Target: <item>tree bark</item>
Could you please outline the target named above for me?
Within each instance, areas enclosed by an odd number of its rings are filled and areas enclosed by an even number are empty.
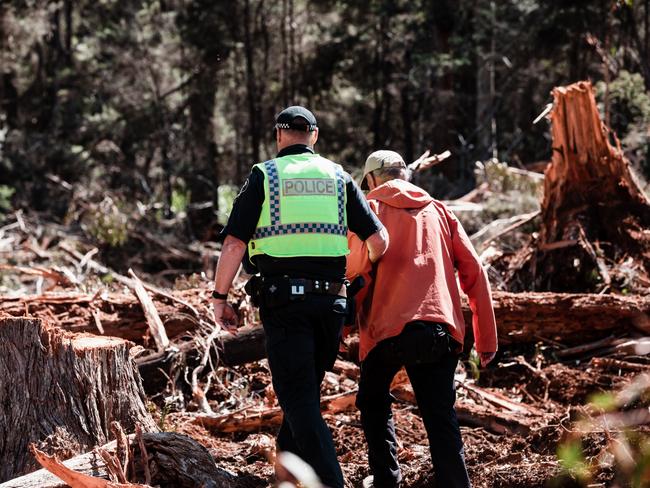
[[[129,430],[133,430],[136,424],[142,425],[145,430],[155,430],[155,424],[147,411],[140,377],[130,356],[128,342],[118,338],[68,333],[59,329],[45,327],[39,319],[15,318],[0,319],[0,403],[3,407],[0,415],[0,482],[33,469],[38,465],[27,449],[29,442],[35,442],[41,447],[66,455],[73,455],[108,441],[111,435],[109,428],[111,422],[116,421]]]
[[[252,19],[251,12],[250,0],[244,0],[244,12],[243,16],[244,28],[244,45],[246,69],[247,89],[247,96],[250,134],[251,154],[252,161],[258,162],[260,159],[260,129],[259,118],[258,95],[255,70],[255,61],[254,57],[255,51],[253,47],[253,34],[251,30]]]

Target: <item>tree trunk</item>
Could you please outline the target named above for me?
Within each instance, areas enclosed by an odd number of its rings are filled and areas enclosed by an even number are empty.
[[[251,30],[251,11],[250,0],[245,0],[243,17],[244,27],[244,45],[246,69],[247,89],[247,96],[249,121],[251,152],[251,159],[257,163],[260,159],[260,123],[259,119],[260,113],[258,105],[258,93],[255,70],[255,61],[254,56],[255,52],[253,44],[254,40]]]
[[[638,287],[628,283],[629,278],[614,268],[629,257],[633,258],[641,276],[650,272],[650,235],[646,230],[650,225],[650,203],[634,181],[617,137],[602,123],[597,109],[592,86],[589,82],[580,82],[569,86],[553,89],[554,105],[551,115],[553,147],[552,161],[545,171],[544,194],[542,205],[542,226],[539,238],[532,249],[524,249],[520,255],[521,262],[508,279],[514,291],[529,289],[565,292],[584,291],[600,292],[608,288]],[[609,271],[607,263],[614,263],[613,269]]]
[[[30,442],[37,443],[42,448],[70,456],[108,442],[110,435],[109,428],[111,421],[117,421],[128,430],[133,430],[138,423],[146,430],[155,430],[155,424],[148,413],[144,403],[145,399],[139,374],[129,355],[129,343],[118,338],[69,333],[56,328],[48,328],[38,319],[16,318],[0,319],[0,405],[4,405],[0,413],[0,482],[36,468],[37,463],[27,449]]]

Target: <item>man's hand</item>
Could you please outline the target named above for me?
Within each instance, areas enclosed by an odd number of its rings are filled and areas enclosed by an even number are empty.
[[[480,352],[479,355],[481,367],[486,367],[494,358],[496,354],[496,352]]]
[[[222,329],[223,329],[236,336],[239,323],[239,318],[231,305],[225,299],[212,299],[215,322],[220,325]]]

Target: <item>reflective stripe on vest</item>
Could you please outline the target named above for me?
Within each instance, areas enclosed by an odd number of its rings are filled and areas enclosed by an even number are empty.
[[[335,166],[338,202],[338,224],[328,223],[303,223],[281,224],[280,209],[280,180],[275,159],[264,162],[269,186],[270,226],[260,227],[256,229],[253,239],[258,239],[281,235],[307,233],[335,234],[342,236],[347,236],[347,227],[345,224],[345,182],[343,172],[339,166]]]

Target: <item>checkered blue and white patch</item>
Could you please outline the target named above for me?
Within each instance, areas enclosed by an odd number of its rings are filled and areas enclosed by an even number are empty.
[[[283,224],[275,226],[259,227],[256,231],[253,238],[258,239],[275,236],[294,234],[333,234],[343,236],[347,235],[347,227],[335,224],[327,223],[294,223],[292,224]]]
[[[340,226],[345,226],[345,182],[344,175],[342,169],[338,166],[336,166],[336,172],[338,195],[338,221]]]
[[[280,184],[277,166],[275,160],[269,160],[264,163],[269,182],[269,195],[270,217],[271,226],[279,225],[281,212],[280,207]]]

